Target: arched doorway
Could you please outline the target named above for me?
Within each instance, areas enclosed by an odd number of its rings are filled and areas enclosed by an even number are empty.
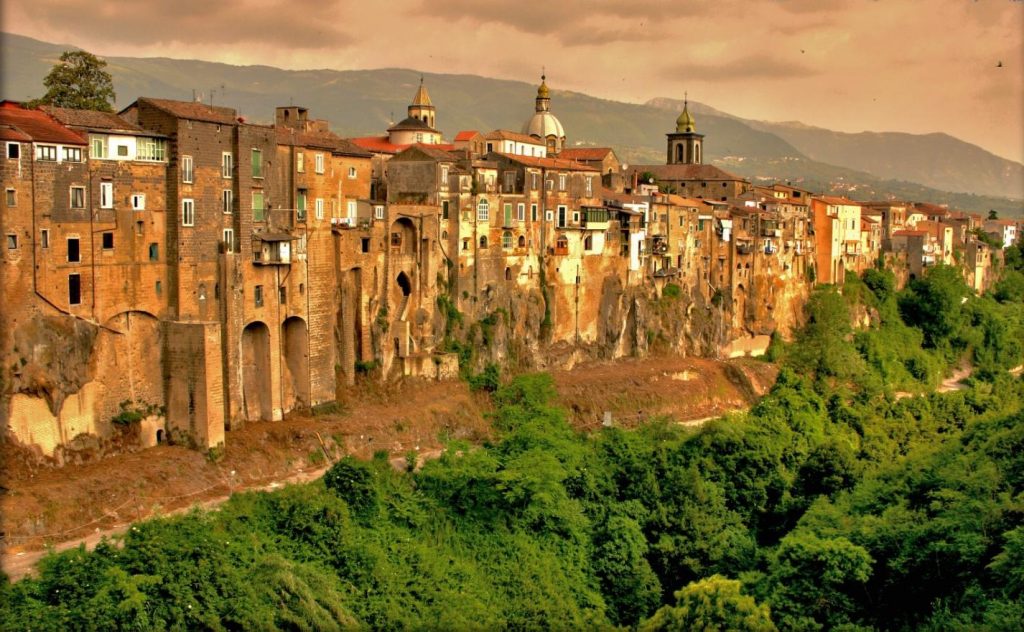
[[[257,320],[246,326],[242,334],[242,361],[243,379],[242,390],[244,415],[247,420],[273,420],[270,350],[270,333],[267,325]]]
[[[293,316],[285,320],[282,326],[283,349],[286,373],[283,380],[284,388],[284,400],[283,405],[286,410],[310,406],[308,334],[306,322],[302,318]]]

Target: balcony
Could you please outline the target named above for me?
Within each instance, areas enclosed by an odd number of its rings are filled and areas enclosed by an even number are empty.
[[[742,255],[749,255],[753,253],[754,248],[752,244],[748,243],[737,243],[736,248],[737,254]]]
[[[253,263],[257,265],[291,265],[291,242],[298,238],[286,233],[270,232],[264,232],[253,236]]]

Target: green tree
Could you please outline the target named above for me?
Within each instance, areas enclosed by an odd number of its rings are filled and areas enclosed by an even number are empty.
[[[43,81],[48,91],[36,103],[72,109],[84,109],[111,112],[116,98],[111,76],[105,69],[107,62],[85,51],[65,51]]]
[[[754,632],[772,632],[777,629],[772,620],[767,606],[757,604],[754,598],[741,593],[741,582],[716,575],[688,585],[676,593],[677,605],[663,607],[638,627],[639,632],[688,632],[692,630],[707,632],[730,630],[742,630]]]
[[[945,265],[939,265],[929,270],[922,278],[913,280],[910,284],[908,292],[900,298],[900,310],[906,323],[918,327],[925,335],[925,345],[932,347],[938,347],[952,338],[963,324],[964,316],[961,307],[962,301],[969,291],[958,268]]]

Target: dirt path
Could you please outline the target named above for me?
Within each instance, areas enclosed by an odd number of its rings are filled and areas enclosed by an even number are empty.
[[[101,539],[122,533],[136,520],[185,512],[195,507],[214,508],[240,490],[266,490],[319,478],[327,470],[324,448],[333,459],[348,453],[367,458],[380,449],[390,453],[393,467],[405,469],[408,454],[416,453],[418,462],[439,456],[443,442],[454,438],[479,443],[492,435],[483,413],[488,405],[486,398],[470,393],[463,382],[443,383],[412,381],[391,388],[368,384],[359,398],[347,403],[343,414],[325,417],[291,417],[281,422],[252,424],[229,432],[224,457],[215,463],[199,452],[176,446],[162,446],[89,463],[59,467],[34,467],[21,463],[7,469],[2,485],[9,490],[0,499],[5,548],[1,568],[13,580],[28,574],[50,546],[58,552],[83,544],[92,549]],[[694,424],[749,405],[751,396],[762,393],[774,382],[775,367],[757,360],[722,361],[689,358],[658,358],[586,364],[569,371],[552,373],[561,402],[570,412],[570,421],[580,430],[595,430],[609,413],[617,426],[632,427],[652,417],[667,416]]]

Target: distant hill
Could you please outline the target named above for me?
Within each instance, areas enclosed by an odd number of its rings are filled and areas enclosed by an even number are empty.
[[[942,135],[883,134],[893,148],[872,150],[886,157],[873,162],[862,157],[873,151],[863,143],[846,141],[843,134],[817,129],[747,121],[698,103],[691,103],[700,131],[706,135],[705,159],[746,177],[789,180],[815,190],[844,193],[861,199],[891,196],[932,201],[970,210],[995,209],[1004,214],[1024,214],[1020,200],[1001,199],[1010,195],[1024,199],[1024,166],[1006,161],[967,143]],[[252,122],[271,122],[275,107],[292,103],[309,107],[312,116],[329,120],[334,131],[349,136],[382,133],[391,120],[401,120],[422,73],[404,68],[355,71],[314,70],[292,71],[265,66],[238,66],[189,59],[107,57],[108,68],[114,79],[118,107],[128,106],[138,95],[191,100],[194,92],[205,101],[233,107]],[[626,163],[664,163],[666,133],[673,130],[680,103],[662,98],[646,104],[630,104],[554,89],[551,106],[565,126],[571,144],[611,146]],[[536,86],[528,83],[464,75],[423,73],[437,112],[438,127],[451,139],[458,130],[518,129],[532,115]],[[43,94],[42,79],[69,45],[56,45],[13,34],[0,34],[3,99],[26,100]],[[817,148],[811,134],[832,135],[839,139]],[[940,149],[951,161],[931,168]],[[961,173],[951,174],[953,160],[961,165]],[[843,155],[843,142],[851,146],[849,160]]]

